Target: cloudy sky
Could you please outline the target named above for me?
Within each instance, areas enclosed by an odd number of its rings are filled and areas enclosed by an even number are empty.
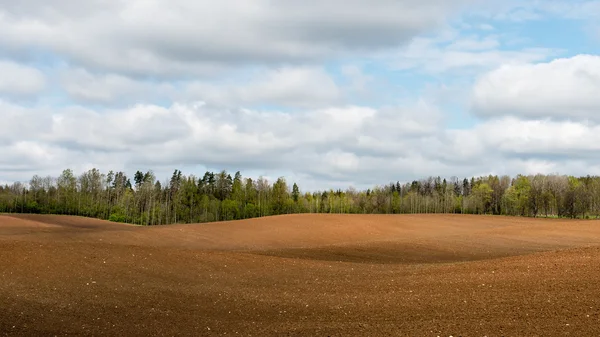
[[[0,182],[27,181],[33,174],[57,176],[66,167],[78,173],[95,167],[101,170],[154,171],[162,180],[179,168],[186,174],[202,175],[206,170],[241,170],[244,176],[286,177],[306,190],[354,186],[360,188],[395,181],[407,181],[432,175],[468,177],[472,175],[534,173],[600,174],[600,0],[360,0],[282,1],[128,0],[19,0],[0,0]]]

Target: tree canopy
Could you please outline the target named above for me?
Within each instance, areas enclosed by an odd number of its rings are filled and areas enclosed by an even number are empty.
[[[0,213],[35,213],[77,215],[142,225],[158,225],[176,223],[193,223],[240,219],[292,213],[350,213],[361,214],[452,213],[583,218],[600,216],[600,177],[594,176],[577,177],[562,175],[546,175],[490,176],[445,179],[434,177],[402,183],[394,182],[361,191],[351,188],[344,190],[326,190],[303,193],[297,183],[289,184],[283,176],[270,183],[264,176],[257,179],[244,178],[239,171],[232,176],[227,171],[207,172],[200,178],[193,175],[185,175],[179,170],[175,170],[170,180],[160,183],[152,171],[145,172],[137,171],[133,177],[133,184],[124,172],[109,172],[105,174],[94,168],[77,176],[68,168],[57,177],[41,177],[35,174],[28,183],[17,182],[0,187]]]

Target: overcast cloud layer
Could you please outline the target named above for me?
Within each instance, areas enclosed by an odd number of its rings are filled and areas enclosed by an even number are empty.
[[[95,167],[105,172],[109,170],[154,170],[162,180],[177,168],[188,174],[202,175],[205,170],[241,170],[245,176],[286,177],[308,190],[355,186],[361,188],[396,181],[408,181],[433,175],[467,177],[474,175],[532,173],[600,174],[600,30],[598,26],[600,0],[506,1],[449,0],[313,1],[200,1],[180,0],[78,1],[0,0],[0,182],[27,181],[34,174],[57,176],[65,167],[80,172]]]

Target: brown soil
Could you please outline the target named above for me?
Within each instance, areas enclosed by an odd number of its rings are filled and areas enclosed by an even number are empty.
[[[599,336],[600,329],[600,222],[581,221],[447,215],[362,216],[358,215],[297,215],[208,224],[137,227],[84,218],[60,216],[0,215],[0,335],[21,336],[109,335],[114,336],[215,336],[219,335],[264,336]]]

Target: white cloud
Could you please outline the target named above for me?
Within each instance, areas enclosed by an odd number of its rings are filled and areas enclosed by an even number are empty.
[[[546,0],[542,1],[532,0],[503,0],[501,1],[486,1],[485,6],[478,6],[472,9],[469,14],[474,16],[491,20],[503,21],[519,23],[528,21],[549,20],[557,18],[563,18],[579,20],[594,20],[600,17],[600,0]]]
[[[367,89],[368,85],[372,84],[375,80],[375,76],[369,74],[364,71],[360,66],[356,65],[346,65],[341,68],[342,75],[343,74],[349,82],[349,86],[346,89],[354,94],[359,94],[364,93]]]
[[[311,68],[282,68],[268,74],[265,79],[254,84],[250,87],[241,90],[240,95],[245,102],[287,102],[293,105],[308,105],[333,102],[339,99],[341,94],[336,84],[326,72],[319,69]]]
[[[510,157],[521,157],[553,159],[563,160],[569,157],[573,159],[594,156],[600,149],[600,126],[593,126],[577,122],[544,120],[524,121],[510,117],[489,121],[478,125],[471,129],[447,131],[445,144],[450,148],[445,152],[450,156],[458,153],[460,158],[470,161],[477,161],[477,158],[487,158],[491,156]]]
[[[260,105],[306,108],[312,108],[339,104],[350,95],[368,90],[363,86],[358,88],[359,73],[348,74],[352,82],[349,87],[342,87],[324,70],[318,67],[300,66],[283,67],[242,72],[236,76],[220,81],[183,81],[179,83],[137,80],[118,74],[95,74],[82,69],[67,69],[62,72],[61,80],[62,86],[71,99],[82,104],[92,103],[113,106],[122,106],[138,103],[152,103],[168,101],[191,102],[201,100],[225,107],[236,107]]]
[[[520,65],[506,65],[481,77],[474,88],[472,102],[472,110],[478,115],[488,117],[509,115],[527,119],[550,118],[599,121],[598,114],[600,106],[600,57],[592,55],[579,55],[571,58],[558,59],[548,63]]]
[[[240,106],[258,104],[291,106],[298,107],[312,107],[340,103],[342,96],[342,91],[331,77],[322,69],[315,67],[285,67],[258,71],[253,73],[249,80],[239,80],[233,83],[220,83],[195,81],[187,85],[182,93],[174,95],[176,100],[205,100],[215,104],[230,106]]]
[[[88,103],[92,103],[113,104],[121,102],[137,102],[155,99],[158,97],[167,97],[174,94],[175,90],[171,84],[163,82],[157,84],[143,81],[138,81],[119,74],[93,74],[81,68],[76,69],[68,69],[63,72],[61,78],[62,87],[72,99],[79,102]]]
[[[595,155],[600,149],[600,127],[577,122],[564,122],[545,120],[524,122],[512,117],[488,121],[469,129],[445,131],[442,112],[422,99],[407,107],[372,108],[352,106],[287,113],[241,109],[222,110],[209,104],[175,104],[166,108],[150,105],[139,105],[126,109],[97,111],[81,108],[53,109],[17,108],[20,119],[7,119],[6,131],[43,119],[35,128],[23,128],[0,141],[2,180],[28,180],[32,174],[59,174],[62,169],[70,167],[78,172],[89,167],[98,167],[104,170],[155,170],[162,179],[177,167],[188,173],[202,174],[205,168],[236,170],[265,173],[276,178],[284,173],[302,185],[322,188],[354,186],[362,188],[391,181],[417,179],[431,175],[448,177],[487,173],[501,174],[571,172],[577,173],[600,172],[600,162]]]
[[[491,173],[512,174],[558,173],[579,175],[600,174],[600,161],[596,155],[600,150],[600,127],[578,122],[542,120],[530,121],[524,121],[514,118],[508,117],[489,121],[468,130],[453,131],[447,132],[444,143],[447,146],[441,146],[437,149],[444,152],[448,157],[455,156],[471,169],[478,167]],[[459,166],[461,161],[456,161]]]
[[[44,89],[46,81],[42,72],[35,68],[25,66],[17,63],[0,60],[0,95],[4,94],[13,95],[32,95],[38,93]]]
[[[518,64],[545,60],[554,51],[543,48],[525,48],[521,50],[500,50],[501,43],[495,36],[460,36],[450,32],[449,35],[432,38],[421,37],[413,39],[411,43],[399,50],[396,54],[389,56],[393,67],[400,70],[411,70],[424,71],[428,73],[442,73],[452,71],[458,72],[462,75],[474,73],[478,73],[483,70],[490,70],[503,64]]]
[[[17,167],[29,165],[36,165],[40,163],[51,161],[56,159],[57,155],[56,151],[51,151],[50,146],[38,142],[22,140],[6,146],[3,150],[3,158],[0,163],[10,167],[14,165]],[[8,162],[7,159],[11,159]]]
[[[0,64],[0,82],[0,154],[0,180],[28,180],[32,174],[55,175],[68,166],[77,172],[94,167],[104,170],[154,170],[163,178],[177,168],[189,174],[225,168],[274,178],[283,175],[313,189],[354,185],[362,188],[391,181],[416,179],[431,175],[456,176],[490,173],[516,173],[600,171],[598,127],[584,123],[586,119],[597,121],[600,63],[597,56],[582,56],[545,63],[557,50],[521,47],[532,40],[515,40],[519,27],[509,33],[497,20],[531,20],[547,14],[576,18],[595,8],[592,0],[572,5],[567,1],[382,0],[377,2],[330,0],[307,3],[260,0],[247,2],[169,1],[78,1],[0,0],[0,57],[10,60]],[[470,101],[477,116],[494,117],[472,127],[457,120]],[[458,23],[451,18],[466,4],[481,4],[458,18]],[[461,130],[447,130],[449,120]],[[12,99],[18,95],[26,98],[17,105]],[[39,71],[24,64],[44,65]],[[40,99],[27,101],[33,95]]]
[[[99,112],[83,108],[71,108],[56,112],[52,116],[51,130],[41,136],[44,140],[55,143],[63,144],[68,147],[76,149],[115,152],[124,151],[140,146],[152,146],[171,141],[180,137],[184,137],[189,131],[188,125],[184,121],[177,117],[177,112],[157,106],[149,105],[136,105],[126,110],[108,110]]]
[[[397,167],[402,163],[414,169],[414,173],[410,174],[408,168],[398,169],[404,177],[425,177],[429,175],[447,177],[455,176],[462,177],[469,177],[473,175],[506,174],[510,175],[543,173],[547,174],[558,173],[579,175],[600,174],[600,159],[596,156],[600,149],[600,127],[577,122],[541,120],[533,121],[524,121],[514,118],[508,117],[488,121],[467,129],[455,130],[445,130],[441,128],[430,136],[408,143],[414,151],[408,151],[408,155],[399,152],[397,156],[384,159],[387,164],[377,158],[373,160],[369,159],[369,163]]]
[[[17,2],[3,1],[0,12],[0,44],[9,52],[22,53],[34,46],[69,58],[70,62],[80,66],[125,74],[169,76],[185,76],[203,74],[224,70],[237,64],[269,64],[327,59],[348,51],[363,52],[400,45],[416,35],[442,24],[449,15],[473,0],[444,1],[440,0],[381,0],[376,7],[365,1],[326,0],[300,4],[294,1],[279,1],[275,3],[264,0],[244,2],[229,0],[220,2],[179,0],[171,1],[147,1],[143,0],[103,2],[97,1],[76,3],[66,0],[51,2],[30,0]]]
[[[411,107],[393,107],[378,109],[354,106],[308,110],[290,113],[241,109],[224,109],[208,104],[174,104],[167,108],[151,105],[137,105],[130,108],[96,111],[85,108],[46,109],[38,107],[27,109],[5,104],[11,115],[20,118],[7,118],[2,131],[20,130],[6,135],[0,143],[4,167],[18,163],[25,174],[37,170],[45,172],[53,167],[58,172],[64,168],[75,165],[81,167],[95,163],[107,170],[124,165],[133,169],[141,167],[193,166],[228,167],[244,170],[261,169],[275,171],[290,171],[298,174],[350,181],[372,181],[373,176],[360,177],[366,172],[372,174],[381,167],[381,163],[403,157],[402,165],[406,164],[414,153],[411,149],[419,146],[437,130],[440,117],[437,109],[419,101]],[[390,177],[407,169],[392,165],[381,174],[381,178]],[[27,124],[35,127],[18,129]]]
[[[456,41],[451,43],[448,47],[449,50],[466,51],[473,51],[495,49],[500,46],[500,43],[496,37],[492,36],[485,36],[481,38],[477,36],[466,36]]]
[[[0,129],[0,144],[8,144],[23,137],[35,136],[39,132],[44,132],[51,123],[50,116],[47,114],[48,110],[43,108],[39,108],[34,110],[25,108],[15,104],[9,103],[0,99],[0,114],[1,118]]]
[[[548,14],[551,14],[572,19],[594,19],[600,17],[600,1],[596,0],[579,0],[575,1],[571,0],[555,0],[551,1],[543,1],[538,3],[540,10]]]

